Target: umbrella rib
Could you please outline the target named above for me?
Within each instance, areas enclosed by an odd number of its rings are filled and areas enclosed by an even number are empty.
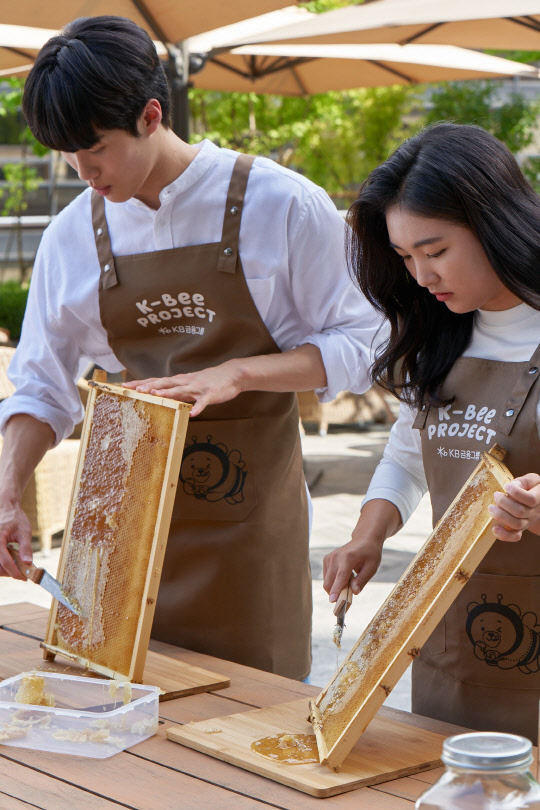
[[[537,32],[540,31],[540,24],[533,17],[525,16],[520,18],[516,17],[505,17],[508,21],[526,28]],[[399,44],[402,45],[410,44],[420,39],[443,25],[448,24],[443,22],[438,22],[424,28],[415,34],[400,41]]]
[[[410,84],[418,83],[413,79],[406,75],[392,68],[377,60],[365,60],[388,72],[404,80]]]
[[[261,70],[260,67],[257,71],[254,59],[250,59],[251,67],[251,72],[246,72],[228,64],[213,56],[208,60],[220,67],[246,79],[254,80],[286,69],[290,70],[294,78],[303,94],[307,94],[307,90],[300,78],[295,68],[299,65],[316,60],[315,58],[299,58],[287,61],[286,57],[281,57],[268,68]]]
[[[297,83],[303,95],[308,95],[308,92],[306,87],[302,81],[295,68],[294,66],[292,69],[291,67],[291,73],[293,77]]]
[[[262,71],[260,75],[268,75],[285,70],[289,70],[293,71],[297,66],[318,60],[318,57],[299,57],[295,59],[291,59],[286,57],[281,57],[269,67]]]
[[[215,57],[212,57],[208,60],[222,68],[238,75],[246,79],[252,79],[253,77],[248,73],[226,63]]]
[[[411,36],[400,41],[398,44],[403,45],[409,44],[417,40],[427,34],[435,30],[443,24],[442,22],[438,22],[424,28],[419,32]]]
[[[510,21],[516,24],[522,25],[524,27],[530,30],[532,29],[537,32],[540,31],[540,24],[534,18],[527,16],[520,18],[516,17],[512,17],[506,18]]]
[[[147,7],[146,3],[141,0],[131,0],[132,4],[141,15],[149,26],[150,26],[167,51],[170,57],[172,55],[168,44],[169,40],[164,31],[153,15]]]
[[[33,62],[35,58],[35,55],[26,51],[12,46],[4,45],[3,49],[25,58],[29,59]]]

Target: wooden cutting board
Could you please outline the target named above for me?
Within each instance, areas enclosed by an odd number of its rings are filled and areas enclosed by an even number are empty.
[[[160,687],[163,693],[160,697],[160,701],[168,700],[189,695],[226,688],[230,685],[230,679],[214,672],[171,658],[165,655],[148,651],[142,682],[146,684]],[[44,660],[40,652],[38,640],[9,629],[0,629],[0,649],[10,649],[10,654],[0,656],[0,681],[26,671],[40,670],[80,676],[101,677],[76,663],[71,664],[65,660],[57,659],[53,661]],[[2,643],[9,632],[9,642]]]
[[[285,732],[293,734],[313,734],[313,728],[308,721],[309,699],[303,699],[288,703],[167,729],[169,739],[316,797],[323,798],[439,767],[444,736],[418,728],[412,724],[377,715],[344,761],[338,773],[320,764],[287,765],[252,752],[251,745],[259,739]]]

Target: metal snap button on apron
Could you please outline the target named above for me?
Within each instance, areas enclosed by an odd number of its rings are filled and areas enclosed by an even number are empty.
[[[532,375],[538,372],[538,367],[534,367],[529,368],[528,372],[531,376]]]
[[[513,409],[509,409],[505,412],[505,416],[510,417],[514,415],[514,411]]]
[[[224,255],[229,256],[230,256],[233,254],[233,250],[230,248],[225,248],[223,252],[224,252]]]
[[[231,215],[235,215],[239,213],[238,212],[239,210],[237,206],[234,206],[230,208],[230,213]]]
[[[111,265],[110,264],[106,264],[103,269],[104,269],[105,272],[107,272],[111,269]]]
[[[103,234],[103,229],[100,227],[99,227],[96,232],[97,235],[100,236]]]

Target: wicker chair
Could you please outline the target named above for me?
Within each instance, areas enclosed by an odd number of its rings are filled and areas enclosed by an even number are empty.
[[[374,423],[381,424],[394,422],[396,418],[389,404],[389,400],[381,390],[375,386],[361,396],[348,392],[341,392],[334,401],[321,404],[313,391],[299,392],[298,396],[301,424],[310,423],[317,423],[319,435],[323,436],[327,434],[329,424],[361,424]]]
[[[22,506],[31,524],[33,537],[38,538],[40,550],[46,554],[51,550],[52,536],[65,528],[71,496],[72,485],[78,457],[80,443],[78,438],[63,440],[59,445],[47,452],[35,471],[23,495]],[[10,347],[0,346],[0,400],[9,397],[15,389],[7,377],[7,368],[15,350]],[[0,436],[0,451],[2,446],[2,440]]]

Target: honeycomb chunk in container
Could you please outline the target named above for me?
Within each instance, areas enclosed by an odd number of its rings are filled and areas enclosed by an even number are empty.
[[[158,726],[159,687],[120,682],[111,691],[109,680],[44,672],[23,673],[0,682],[0,744],[37,750],[97,758],[107,758],[155,734]],[[22,685],[30,680],[43,679],[44,692],[54,699],[55,706],[24,704],[16,701]]]

